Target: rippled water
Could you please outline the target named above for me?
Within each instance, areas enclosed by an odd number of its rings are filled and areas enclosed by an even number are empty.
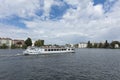
[[[21,54],[23,50],[0,50],[0,80],[120,80],[120,49],[76,49],[76,53],[57,54],[43,55],[35,55],[29,56],[15,55],[17,54]]]

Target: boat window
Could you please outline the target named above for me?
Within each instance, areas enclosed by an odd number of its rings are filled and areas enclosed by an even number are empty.
[[[70,50],[69,48],[68,50]]]
[[[53,51],[53,49],[50,50]]]
[[[47,50],[50,51],[50,49]]]
[[[44,50],[47,51],[47,49]]]

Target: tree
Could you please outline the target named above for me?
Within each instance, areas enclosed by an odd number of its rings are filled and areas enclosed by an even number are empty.
[[[59,45],[55,44],[53,46],[59,47]]]
[[[29,47],[27,46],[32,46],[32,42],[31,38],[27,38],[25,41],[26,46]]]
[[[9,47],[5,44],[2,44],[1,48],[4,49],[8,48]]]
[[[118,44],[120,49],[120,42]]]
[[[77,48],[78,48],[78,44],[75,44],[74,47]],[[70,46],[71,48],[71,45]]]
[[[92,43],[89,42],[91,41],[88,41],[87,46],[87,48],[92,48]]]
[[[103,48],[103,43],[99,43],[99,47],[98,45],[99,48]]]
[[[13,49],[17,48],[14,43],[13,45],[12,43],[11,48],[12,49]]]
[[[25,43],[22,47],[22,49],[26,49],[27,47],[27,45]]]
[[[107,40],[106,40],[104,44],[104,48],[109,48],[109,44]]]
[[[94,46],[92,47],[97,48],[97,43],[94,43]]]
[[[90,41],[88,41],[87,46],[87,48],[90,48]]]
[[[34,46],[41,47],[39,46],[44,46],[44,40],[37,40],[36,42],[35,40]]]

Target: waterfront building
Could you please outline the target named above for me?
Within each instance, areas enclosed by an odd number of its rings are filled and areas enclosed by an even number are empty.
[[[70,47],[75,47],[74,44],[70,44]]]
[[[73,44],[65,44],[66,47],[75,47],[75,45]]]
[[[0,45],[1,47],[4,43],[7,47],[11,48],[12,45],[15,45],[17,47],[21,47],[25,44],[24,41],[25,40],[13,40],[10,38],[0,38]]]
[[[78,44],[78,48],[87,48],[87,44],[88,43],[82,42]]]
[[[24,40],[20,40],[17,39],[13,40],[12,39],[12,44],[16,46],[17,47],[23,47],[24,43],[25,44]]]
[[[66,47],[71,47],[71,45],[69,44],[65,44]]]
[[[0,46],[2,46],[4,44],[10,48],[12,44],[12,39],[10,38],[0,38]]]
[[[119,48],[119,44],[115,44],[115,48]]]

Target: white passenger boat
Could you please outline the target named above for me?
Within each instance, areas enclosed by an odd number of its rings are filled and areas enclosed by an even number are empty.
[[[24,55],[35,54],[46,54],[59,53],[74,53],[75,52],[74,48],[66,47],[62,48],[64,47],[56,48],[58,47],[55,47],[51,48],[53,47],[48,48],[42,47],[28,47],[23,53]]]

